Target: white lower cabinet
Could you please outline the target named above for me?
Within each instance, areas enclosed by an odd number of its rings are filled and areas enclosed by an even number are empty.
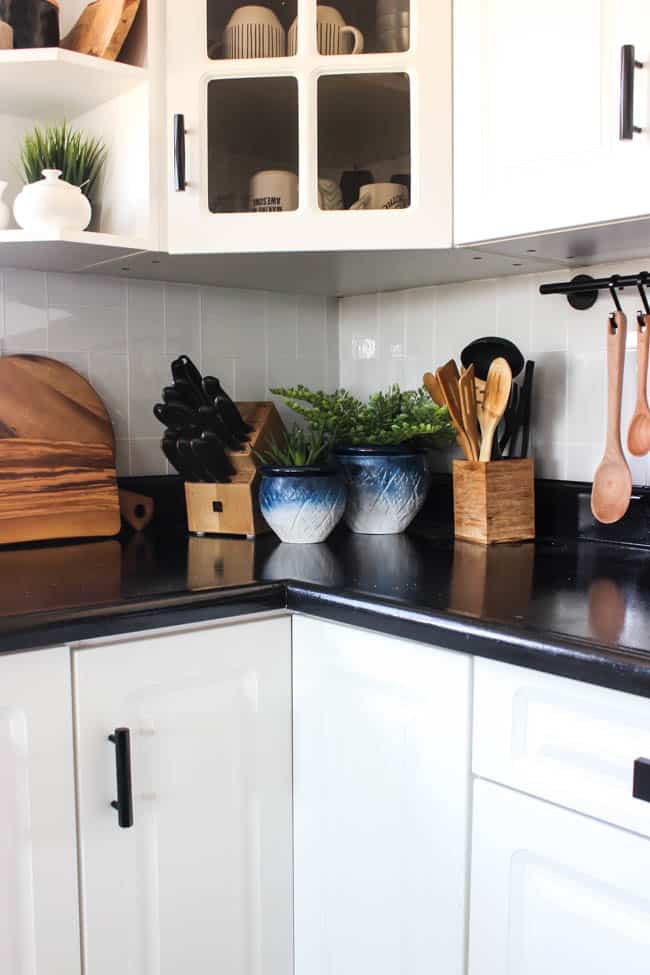
[[[296,616],[294,620],[294,810],[295,974],[305,975],[461,975],[465,971],[466,895],[469,832],[471,660],[466,656],[349,627]]]
[[[650,945],[650,840],[481,779],[475,782],[471,892],[469,975],[617,975],[648,975]]]
[[[78,651],[74,656],[76,706],[84,967],[85,975],[214,975],[288,975],[292,971],[291,694],[291,623],[287,617],[136,640]],[[116,798],[116,746],[107,739],[118,728],[129,728],[134,826],[121,829],[111,801]]]
[[[1,657],[0,664],[0,972],[4,975],[77,975],[80,971],[79,932],[71,691],[69,650],[63,648]]]

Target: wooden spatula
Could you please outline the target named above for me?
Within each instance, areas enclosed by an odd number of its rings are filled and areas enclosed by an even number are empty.
[[[462,374],[459,381],[459,392],[463,425],[471,446],[473,460],[478,460],[480,450],[475,390],[475,368],[472,363]]]
[[[433,402],[438,406],[446,406],[444,398],[437,379],[431,372],[426,372],[423,377],[423,384],[427,390]]]
[[[488,462],[491,458],[494,435],[509,402],[512,384],[512,373],[508,362],[502,358],[495,358],[491,364],[488,373],[483,404],[482,440],[479,458],[480,462]]]
[[[650,452],[650,409],[648,404],[647,393],[648,362],[650,338],[650,315],[639,314],[637,321],[638,325],[637,342],[637,398],[634,413],[629,425],[627,440],[628,449],[632,455],[640,457]]]
[[[471,444],[463,423],[459,389],[459,374],[457,366],[454,360],[450,360],[436,371],[436,376],[441,392],[450,415],[451,420],[457,432],[457,441],[467,460],[473,460],[473,454]]]
[[[608,412],[606,445],[604,455],[594,477],[591,500],[592,514],[602,524],[611,524],[621,519],[629,507],[632,488],[631,474],[623,453],[621,443],[621,407],[627,320],[623,312],[618,311],[611,314],[608,323],[607,349],[608,387]]]

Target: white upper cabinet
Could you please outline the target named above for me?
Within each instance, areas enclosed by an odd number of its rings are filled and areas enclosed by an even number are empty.
[[[470,737],[471,659],[463,655],[358,629],[295,616],[294,621],[294,781],[295,975],[463,975],[465,968],[466,893],[470,807]]]
[[[650,213],[650,4],[645,0],[550,0],[540,3],[527,0],[454,0],[455,242],[461,244],[642,216]],[[631,139],[621,140],[619,131],[621,111],[621,54],[623,45],[635,45],[636,59],[645,66],[633,72],[635,85],[633,104],[634,124],[643,130]]]
[[[166,35],[167,119],[167,249],[172,253],[339,251],[450,247],[452,235],[451,162],[451,0],[353,0],[338,0],[337,4],[317,8],[316,0],[273,1],[274,12],[231,0],[188,0],[167,5]],[[359,194],[347,188],[352,182],[386,184],[362,193],[363,210],[335,210],[343,172],[348,173],[345,196],[349,205]],[[364,53],[351,52],[362,45]]]
[[[77,975],[80,971],[79,922],[72,729],[72,702],[69,652],[65,648],[0,658],[0,877],[0,971],[5,975]]]
[[[478,779],[474,793],[469,968],[469,975],[604,975],[647,975],[650,946],[650,840]]]
[[[165,975],[223,973],[230,975],[289,975],[292,969],[291,792],[291,623],[285,618],[173,634],[78,651],[74,658],[77,710],[80,841],[84,934],[84,970],[90,975]],[[132,796],[133,825],[128,828],[128,793]],[[115,745],[108,737],[123,728]],[[111,807],[111,801],[123,802],[120,811]]]

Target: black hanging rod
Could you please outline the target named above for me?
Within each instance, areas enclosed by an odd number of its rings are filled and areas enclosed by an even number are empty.
[[[606,278],[595,279],[588,275],[578,275],[570,281],[545,284],[540,286],[540,293],[544,295],[551,294],[561,294],[566,295],[570,305],[577,310],[585,310],[593,306],[597,299],[599,291],[606,290],[611,293],[620,290],[631,287],[639,289],[650,285],[650,272],[642,271],[636,274],[628,275],[612,275]]]

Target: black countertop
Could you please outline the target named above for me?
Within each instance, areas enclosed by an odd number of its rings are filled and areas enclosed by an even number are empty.
[[[252,541],[227,538],[190,538],[181,530],[158,536],[155,531],[118,540],[13,548],[0,551],[0,652],[4,653],[245,614],[285,608],[567,676],[650,697],[650,552],[600,541],[543,541],[486,548],[445,538],[422,522],[417,530],[401,536],[360,536],[339,529],[325,545],[297,546],[281,544],[271,535]]]

